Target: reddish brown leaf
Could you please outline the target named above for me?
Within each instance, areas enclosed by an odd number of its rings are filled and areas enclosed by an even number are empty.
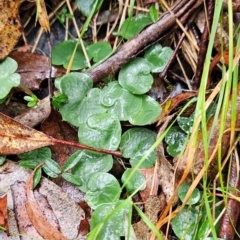
[[[33,179],[35,172],[37,167],[29,177],[26,183],[26,192],[27,196],[26,203],[26,208],[30,219],[36,229],[41,235],[44,239],[59,240],[67,240],[67,238],[57,229],[51,225],[43,215],[42,212],[39,207],[34,195],[33,190]]]
[[[59,77],[65,74],[66,70],[60,67],[56,68],[51,66],[50,61],[48,57],[43,55],[33,53],[14,51],[15,52],[11,52],[9,56],[13,58],[18,64],[18,68],[17,71],[21,76],[21,83],[22,83],[27,87],[32,90],[38,90],[42,81],[49,78],[51,72],[51,77],[56,78],[54,77]]]
[[[150,195],[157,195],[157,194],[159,183],[157,174],[155,170],[155,167],[151,167],[153,168],[143,169],[139,169],[139,170],[144,176],[146,180],[146,188],[142,191],[140,191],[140,195],[142,199],[143,203],[144,202],[148,199]]]
[[[11,188],[13,199],[14,212],[18,227],[16,231],[20,234],[28,236],[31,236],[32,239],[37,239],[41,238],[40,234],[38,233],[32,224],[27,213],[26,206],[26,201],[25,182],[23,181],[15,181],[11,186]],[[18,179],[22,179],[25,180],[22,176],[24,173],[23,171],[22,173],[15,168],[15,173],[16,171],[18,175]],[[7,175],[10,180],[10,182],[12,177],[10,173],[10,175]],[[25,172],[25,177],[29,175],[30,174]],[[11,224],[11,220],[10,219],[9,224]],[[11,167],[13,166],[15,165],[11,165]]]
[[[23,125],[1,113],[0,114],[0,154],[4,155],[13,154],[18,154],[36,149],[42,147],[47,146],[55,144],[51,142],[51,138],[42,133],[24,125]]]
[[[7,214],[7,195],[4,195],[4,196],[0,198],[0,226],[6,229],[6,232],[9,237],[8,219]]]
[[[85,214],[85,218],[81,220],[79,227],[79,234],[82,236],[84,236],[89,233],[90,229],[90,225],[89,221],[90,223],[91,213],[91,209],[85,201],[81,201],[80,203],[79,201],[79,206],[84,210]]]
[[[120,157],[123,155],[118,151],[114,151],[103,149],[99,149],[89,146],[72,142],[65,141],[52,138],[42,133],[20,123],[1,113],[0,114],[0,154],[4,155],[13,154],[19,154],[39,148],[46,146],[57,144],[67,145],[89,150],[100,152],[117,156]]]
[[[172,98],[167,99],[163,104],[161,104],[163,110],[161,114],[157,120],[157,122],[163,122],[165,121],[165,117],[170,114],[173,110],[183,102],[190,98],[191,98],[197,95],[199,93],[195,92],[188,92],[184,93],[181,93],[177,95]]]

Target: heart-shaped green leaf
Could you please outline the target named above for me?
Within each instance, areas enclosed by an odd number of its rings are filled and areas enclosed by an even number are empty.
[[[191,117],[185,117],[179,116],[177,119],[178,124],[181,129],[186,133],[188,133],[186,134],[190,133],[193,125],[194,119],[194,115],[189,116]]]
[[[168,132],[165,137],[165,141],[168,145],[167,147],[167,151],[170,155],[174,157],[176,156],[182,151],[185,144],[186,139],[187,135],[184,131],[182,131],[180,127],[176,126],[173,126]]]
[[[144,29],[147,25],[151,23],[151,19],[149,15],[147,14],[139,14],[135,17],[131,17],[126,19],[122,25],[120,31],[117,35],[121,36],[124,38],[128,40],[132,38]]]
[[[77,47],[73,60],[71,67],[71,70],[78,70],[87,67],[87,63],[85,58],[81,47],[78,42],[79,41],[73,40],[67,40],[69,41],[64,41],[54,46],[52,52],[52,64],[57,65],[63,65],[63,67],[67,69],[70,61],[74,53],[75,48],[77,45]]]
[[[5,98],[8,94],[12,88],[12,87],[16,87],[20,84],[20,80],[21,78],[19,74],[14,72],[16,71],[18,66],[16,61],[11,58],[7,57],[5,60],[0,63],[0,86],[1,84],[0,91],[0,100]]]
[[[132,213],[132,203],[130,200],[126,199],[127,200],[120,200],[116,202],[103,204],[96,208],[91,217],[90,230],[93,232],[90,232],[89,239],[96,239],[100,240],[111,239],[120,239],[121,235],[123,237],[125,236],[127,221],[129,214],[131,217]],[[97,227],[103,225],[97,235],[96,236],[95,234],[93,238],[91,238],[91,233],[96,232]]]
[[[89,180],[87,186],[87,190],[85,198],[88,204],[92,209],[96,209],[99,205],[106,203],[116,202],[119,198],[120,197],[121,189],[119,184],[116,178],[112,175],[108,173],[102,172],[97,172],[92,175]]]
[[[199,208],[190,207],[188,208],[183,208],[173,219],[171,223],[172,223],[172,227],[174,232],[179,239],[184,239],[189,240],[194,239],[194,234],[196,230],[199,215]]]
[[[156,44],[146,50],[144,57],[146,58],[151,65],[151,70],[153,73],[157,73],[162,72],[169,60],[173,52],[171,48],[167,47],[162,47],[160,44]]]
[[[75,121],[76,120],[78,125],[83,124],[81,123],[86,123],[88,118],[93,115],[95,114],[99,114],[107,112],[107,108],[102,104],[101,105],[100,96],[101,90],[97,88],[94,88],[90,90],[87,95],[81,102],[78,109],[79,109],[79,112],[76,113]]]
[[[127,168],[129,169],[126,169],[121,178],[121,181],[124,183],[126,183],[125,187],[128,192],[131,193],[135,192],[137,190],[144,190],[146,186],[146,181],[142,173],[133,169]],[[128,179],[130,175],[132,176],[130,177],[132,178]]]
[[[119,120],[116,115],[109,113],[105,113],[101,114],[97,114],[93,115],[88,118],[86,123],[80,124],[79,128],[78,133],[79,142],[83,144],[91,146],[97,148],[101,148],[111,150],[116,150],[118,147],[120,142],[121,136],[121,126]]]
[[[59,110],[62,115],[63,119],[69,122],[74,126],[78,126],[79,124],[78,118],[80,114],[80,106],[81,102],[93,86],[93,82],[91,78],[86,74],[82,73],[77,73],[73,72],[75,73],[69,73],[62,77],[59,84],[61,93],[68,97],[68,102],[61,106]]]
[[[87,183],[89,179],[94,173],[99,172],[108,172],[112,167],[113,163],[113,159],[111,155],[103,154],[95,152],[93,152],[85,150],[81,150],[79,151],[78,151],[72,155],[70,157],[65,164],[63,168],[63,171],[67,171],[71,169],[72,174],[76,177],[79,178],[82,183],[80,187],[79,187],[81,191],[86,192],[87,190]]]
[[[97,62],[103,59],[109,55],[112,51],[112,49],[111,45],[107,42],[98,42],[93,44],[92,44],[86,47],[86,51],[87,51],[89,59],[93,59],[94,62]]]
[[[146,59],[142,58],[135,58],[135,59],[129,62],[122,67],[119,73],[119,84],[130,92],[134,94],[143,94],[150,90],[153,82],[153,78],[151,74],[150,75],[151,68],[149,63]]]
[[[196,188],[195,188],[192,193],[191,197],[189,199],[186,204],[189,205],[193,205],[199,202],[201,198],[201,194],[199,190]],[[178,195],[181,201],[183,201],[190,187],[190,184],[188,183],[184,183],[179,187],[178,191]]]
[[[155,120],[158,119],[156,118],[160,115],[162,108],[161,110],[161,106],[159,103],[149,96],[145,95],[143,95],[141,96],[142,100],[142,106],[140,110],[137,114],[132,116],[129,118],[129,122],[134,125],[143,126],[149,124]]]
[[[141,159],[146,153],[156,140],[156,133],[148,129],[144,128],[136,127],[137,128],[132,128],[128,130],[122,135],[121,142],[119,147],[122,153],[125,158],[130,158],[130,162],[133,167],[136,166]],[[150,153],[149,154],[145,160],[141,165],[139,168],[148,168],[154,165],[154,164],[156,160],[156,151],[154,151]]]
[[[116,114],[120,121],[125,121],[129,120],[132,116],[136,115],[140,110],[142,106],[142,98],[139,96],[134,95],[129,92],[125,89],[120,86],[117,81],[114,81],[110,83],[102,90],[101,95],[101,100],[102,104],[110,108],[107,110],[112,113]]]

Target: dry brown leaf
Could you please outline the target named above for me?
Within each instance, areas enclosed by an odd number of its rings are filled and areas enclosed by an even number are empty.
[[[28,215],[27,212],[25,204],[26,204],[26,199],[25,182],[23,181],[15,181],[11,186],[11,193],[8,194],[12,196],[13,205],[14,209],[12,209],[15,215],[17,223],[17,229],[12,229],[10,224],[10,229],[11,231],[15,230],[15,233],[20,233],[18,234],[28,236],[34,239],[42,239],[41,236],[34,227],[30,220]],[[22,177],[23,172],[20,173],[18,170],[19,177],[17,178],[21,179]],[[30,175],[28,173],[28,175],[25,173],[26,176]],[[11,220],[9,222],[11,225]],[[10,177],[11,179],[11,174]],[[1,235],[0,238],[1,240]]]
[[[40,148],[46,146],[57,144],[65,145],[74,146],[81,149],[85,149],[113,155],[120,157],[122,156],[121,152],[104,149],[100,149],[85,145],[73,142],[63,141],[64,140],[55,139],[31,128],[18,122],[7,116],[1,113],[0,114],[0,154],[3,155],[15,154],[19,154]]]
[[[0,11],[1,9],[0,19],[0,60],[4,59],[14,47],[18,41],[22,31],[20,22],[18,16],[18,9],[21,3],[25,1],[26,0],[0,0]]]
[[[50,27],[49,20],[46,8],[45,1],[43,0],[36,0],[36,4],[38,13],[38,20],[42,28],[46,31],[50,31]]]
[[[34,195],[33,190],[33,180],[35,172],[37,168],[36,168],[29,177],[25,185],[27,197],[26,202],[26,208],[30,219],[36,229],[41,235],[44,239],[59,240],[67,240],[67,238],[57,229],[51,225],[43,215],[42,212],[39,207]]]
[[[5,230],[8,236],[9,236],[8,220],[7,213],[7,195],[4,195],[4,196],[0,198],[0,227],[2,227],[6,229],[7,230]]]
[[[46,146],[52,145],[55,143],[51,142],[51,138],[44,134],[31,128],[21,124],[20,123],[1,113],[0,114],[0,154],[2,155],[15,154],[19,154],[39,148]]]
[[[25,183],[32,172],[28,169],[22,168],[15,162],[7,160],[4,169],[0,169],[0,191],[7,191],[8,199],[8,219],[10,234],[14,232],[8,240],[20,240],[19,236],[23,239],[42,239],[32,224],[28,216],[25,205],[26,201]],[[34,191],[35,198],[43,214],[53,226],[57,226],[56,228],[61,229],[61,232],[69,239],[83,239],[82,235],[78,234],[80,223],[86,217],[83,211],[79,206],[79,205],[70,198],[69,194],[64,193],[58,186],[48,179],[42,178],[40,187]],[[6,233],[0,230],[0,239],[8,239]],[[45,198],[44,206],[42,203],[42,198],[35,197],[40,194]],[[54,224],[50,219],[56,222],[57,221],[58,226]],[[56,218],[52,218],[50,215],[54,214]],[[37,191],[39,194],[35,195]]]
[[[140,169],[138,170],[142,173],[146,180],[146,188],[143,190],[139,192],[143,202],[144,202],[148,199],[150,195],[157,195],[159,183],[157,174],[155,170],[155,167],[151,167],[153,168],[144,169]]]
[[[8,55],[12,58],[18,63],[18,67],[17,71],[21,76],[21,83],[22,83],[28,88],[32,90],[39,90],[41,84],[44,80],[49,78],[51,73],[51,77],[54,78],[63,76],[66,72],[65,68],[59,67],[55,67],[51,66],[51,62],[47,56],[34,53],[25,52],[13,51]]]

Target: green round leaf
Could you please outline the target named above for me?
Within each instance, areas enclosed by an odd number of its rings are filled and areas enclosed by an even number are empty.
[[[79,127],[78,134],[79,142],[83,144],[91,146],[96,148],[100,148],[112,150],[116,150],[118,147],[120,142],[121,136],[121,126],[119,121],[115,114],[108,113],[104,113],[102,114],[97,114],[93,115],[88,118],[86,123],[82,124],[81,123]]]
[[[106,203],[114,202],[118,200],[120,196],[121,190],[120,186],[116,178],[112,175],[108,173],[98,172],[94,174],[93,174],[89,180],[87,186],[88,190],[86,194],[85,198],[88,204],[92,209],[96,209],[99,205]]]
[[[132,214],[132,204],[130,201],[126,200],[120,200],[114,203],[109,203],[103,204],[96,208],[91,217],[90,230],[92,231],[96,229],[97,229],[98,226],[103,224],[100,231],[97,236],[95,234],[93,239],[103,240],[110,239],[120,239],[121,236],[125,236],[126,228],[126,222],[129,214]],[[91,236],[91,232],[90,233],[89,237]]]
[[[143,126],[149,124],[155,120],[158,119],[156,118],[160,115],[162,108],[161,110],[161,106],[159,103],[149,96],[145,95],[143,95],[141,96],[142,100],[142,106],[140,110],[137,114],[132,116],[129,118],[129,122],[134,125]]]
[[[134,95],[129,92],[120,86],[117,81],[112,81],[114,82],[109,83],[102,91],[100,96],[102,104],[109,108],[108,111],[115,114],[119,119],[121,121],[125,121],[129,120],[132,116],[136,115],[141,109],[142,105],[142,98],[139,96]]]
[[[80,11],[84,16],[88,16],[90,13],[93,7],[95,2],[97,1],[95,0],[78,0],[76,1],[77,5],[77,6]],[[98,6],[96,10],[98,10],[98,9],[101,5],[102,1],[99,1]]]
[[[103,154],[98,153],[85,150],[81,150],[79,151],[78,151],[72,155],[70,157],[65,164],[63,168],[64,171],[69,171],[67,170],[72,169],[71,171],[73,175],[80,179],[82,183],[83,184],[79,187],[81,191],[86,192],[87,190],[87,183],[89,179],[94,173],[99,172],[107,172],[112,168],[113,164],[113,159],[111,155]]]
[[[125,20],[121,27],[120,31],[117,35],[121,36],[126,39],[128,40],[132,38],[144,29],[147,25],[151,23],[151,19],[149,15],[147,14],[139,14],[135,17],[130,17]]]
[[[6,159],[6,155],[0,155],[0,166],[4,163]]]
[[[72,174],[68,173],[63,173],[62,176],[65,180],[69,182],[78,186],[81,186],[82,183],[80,179]]]
[[[126,183],[125,187],[128,192],[131,193],[135,192],[137,190],[144,190],[146,186],[146,182],[145,178],[142,173],[133,169],[127,168],[129,169],[126,169],[121,178],[121,181],[124,183]],[[132,176],[130,177],[132,178],[128,179],[130,175]]]
[[[178,124],[181,129],[186,133],[188,133],[186,134],[190,133],[193,125],[194,119],[194,115],[189,116],[191,117],[183,117],[179,116],[177,119]]]
[[[0,63],[0,86],[1,84],[0,91],[0,99],[4,99],[8,94],[12,88],[13,87],[17,87],[20,83],[21,76],[17,73],[13,73],[17,70],[17,62],[11,58],[7,57]]]
[[[87,95],[81,102],[79,106],[79,112],[76,113],[76,115],[75,120],[76,120],[78,125],[83,124],[81,123],[86,123],[88,118],[93,115],[95,114],[99,114],[107,112],[107,108],[100,102],[100,96],[101,90],[97,88],[94,88],[90,90]]]
[[[183,208],[181,212],[177,214],[175,218],[173,218],[172,223],[172,228],[174,232],[179,239],[190,240],[194,239],[194,235],[196,230],[198,218],[199,214],[199,210],[196,208],[191,207],[187,208]]]
[[[132,166],[136,166],[143,156],[148,152],[149,148],[153,145],[156,140],[156,133],[148,129],[144,128],[136,127],[137,128],[132,128],[127,131],[122,135],[121,142],[119,147],[122,153],[124,158],[130,158],[130,162]],[[156,151],[152,151],[154,152],[149,153],[145,160],[144,161],[139,168],[147,168],[151,167],[155,164],[156,158]]]
[[[176,126],[173,126],[168,132],[165,137],[165,141],[168,145],[167,147],[167,151],[170,155],[174,157],[178,155],[182,151],[184,146],[185,146],[185,143],[187,135],[186,133],[182,131],[180,127]]]
[[[203,204],[201,208],[201,218],[198,225],[199,227],[198,236],[197,234],[198,239],[203,239],[205,240],[206,236],[208,236],[208,233],[211,229],[210,223],[209,221],[207,212],[205,204]],[[222,202],[221,201],[220,199],[215,196],[209,195],[207,200],[210,205],[211,211],[211,212],[214,211],[215,213],[215,218],[218,218],[221,213],[222,213],[223,205],[218,203]],[[216,232],[218,232],[220,227],[220,221],[218,221],[215,225]]]
[[[60,89],[61,93],[68,97],[68,102],[61,106],[59,110],[62,115],[63,119],[71,123],[72,125],[77,126],[79,125],[79,121],[78,118],[81,113],[80,112],[80,106],[81,102],[92,87],[93,85],[92,79],[86,74],[82,73],[69,73],[62,77],[60,81]]]
[[[107,42],[99,42],[92,44],[86,47],[86,50],[88,54],[89,59],[93,59],[94,62],[98,62],[106,57],[112,52],[112,49],[111,45]]]
[[[162,72],[165,67],[170,59],[171,56],[173,52],[171,48],[167,47],[163,47],[159,44],[156,44],[146,50],[144,57],[146,58],[151,65],[151,70],[153,73],[157,73]]]
[[[61,93],[68,97],[68,100],[72,102],[78,102],[82,100],[86,95],[93,85],[93,82],[91,78],[87,74],[83,73],[72,72],[63,76],[60,80],[60,89]]]
[[[147,60],[143,58],[135,58],[135,59],[129,62],[122,67],[119,73],[119,84],[130,92],[134,94],[143,94],[149,91],[151,88],[153,82],[153,78],[151,74],[150,73],[151,69],[149,64]]]
[[[79,41],[73,40],[67,40],[69,41],[64,41],[54,46],[52,52],[52,64],[57,65],[63,65],[63,67],[67,69],[70,61],[74,52],[76,45],[78,45],[73,60],[71,67],[71,70],[78,70],[87,67],[86,59],[85,58],[81,47],[78,42]]]
[[[196,187],[193,191],[193,192],[190,199],[188,200],[186,204],[189,205],[193,205],[199,202],[201,198],[201,194],[199,190]],[[183,201],[190,187],[190,184],[188,183],[184,183],[179,187],[178,191],[178,195],[181,201]]]

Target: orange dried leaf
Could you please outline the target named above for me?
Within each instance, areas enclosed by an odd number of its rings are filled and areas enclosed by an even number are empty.
[[[4,196],[0,198],[0,227],[2,227],[6,229],[6,232],[9,237],[8,219],[7,214],[7,195],[4,195]]]
[[[39,23],[44,30],[46,31],[50,31],[50,27],[49,20],[47,12],[46,7],[44,0],[36,0],[37,9],[38,13],[38,19]]]
[[[35,228],[40,234],[44,239],[59,240],[67,240],[67,238],[57,229],[50,224],[44,216],[34,196],[33,189],[33,179],[35,172],[39,166],[32,172],[32,173],[29,177],[26,183],[26,193],[27,197],[26,202],[26,208],[30,219]]]
[[[26,152],[39,148],[46,146],[52,145],[54,144],[49,136],[46,135],[22,124],[1,113],[0,114],[0,155],[16,154],[20,154]]]

